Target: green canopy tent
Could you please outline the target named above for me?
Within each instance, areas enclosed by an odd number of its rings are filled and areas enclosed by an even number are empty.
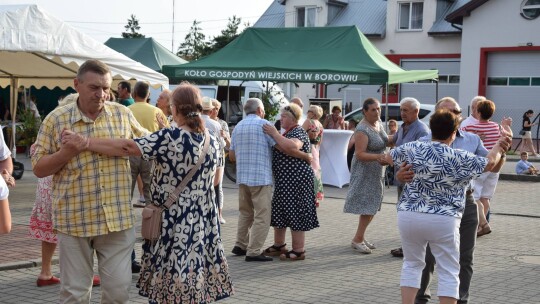
[[[162,73],[169,77],[171,83],[177,83],[182,80],[196,79],[257,80],[281,82],[331,83],[350,84],[391,84],[438,78],[438,70],[422,70],[406,71],[390,61],[374,47],[356,26],[340,27],[280,28],[248,28],[237,38],[221,50],[202,59],[181,65],[163,65]]]
[[[163,65],[179,65],[187,63],[186,61],[171,52],[152,38],[131,38],[127,39],[123,38],[110,38],[105,43],[105,45],[114,50],[125,55],[133,60],[137,61],[149,68],[158,72],[161,72]]]

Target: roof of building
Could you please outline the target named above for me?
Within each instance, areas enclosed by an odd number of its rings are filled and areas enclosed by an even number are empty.
[[[458,24],[463,24],[463,17],[469,16],[471,12],[490,0],[462,0],[457,2],[465,2],[458,6],[446,16],[445,20],[451,23]]]
[[[356,25],[362,32],[365,36],[377,36],[384,37],[386,28],[386,0],[357,0],[347,4],[326,26],[341,26]],[[263,27],[274,28],[285,27],[285,14],[293,14],[296,12],[285,12],[285,6],[277,1],[273,1],[265,12],[252,27]],[[335,4],[342,4],[347,1],[341,1]]]
[[[386,29],[386,13],[387,1],[383,0],[361,0],[359,1],[351,2],[338,13],[333,20],[330,20],[328,26],[339,26],[356,25],[365,36],[375,36],[384,37]]]
[[[281,4],[277,1],[273,1],[271,4],[259,19],[255,23],[252,27],[267,28],[280,28],[285,26],[285,6]]]
[[[344,8],[331,20],[329,20],[327,26],[339,26],[356,25],[367,37],[385,37],[386,26],[387,0],[381,0],[330,1],[327,2]],[[438,7],[437,16],[436,20],[427,33],[432,36],[443,35],[453,35],[460,34],[461,30],[454,24],[462,24],[463,17],[468,15],[472,11],[489,0],[454,0],[452,1],[440,1],[439,6],[446,3],[446,7],[442,6]],[[252,27],[282,28],[285,27],[285,15],[292,14],[296,12],[285,12],[285,1],[273,1],[266,11]]]

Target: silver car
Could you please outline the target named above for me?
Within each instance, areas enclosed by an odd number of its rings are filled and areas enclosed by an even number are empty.
[[[435,105],[421,104],[419,112],[419,119],[425,123],[429,126],[429,120],[435,109]],[[389,119],[393,119],[397,121],[399,127],[402,123],[400,112],[400,103],[393,103],[388,105],[388,115]],[[348,121],[354,120],[358,122],[363,119],[362,107],[349,113],[344,116],[345,121],[350,122]],[[384,124],[386,121],[386,104],[381,104],[381,120]]]

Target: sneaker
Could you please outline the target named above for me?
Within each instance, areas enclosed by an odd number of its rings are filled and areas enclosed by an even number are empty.
[[[226,220],[222,217],[221,216],[219,220],[221,224],[226,224]]]
[[[138,208],[142,208],[146,207],[146,204],[143,202],[135,202],[134,204],[133,202],[133,207]]]
[[[376,249],[375,245],[374,244],[369,242],[366,240],[364,240],[364,244],[370,249]]]
[[[355,250],[361,253],[367,254],[371,254],[372,252],[372,250],[364,243],[359,243],[351,242],[351,247]]]
[[[145,199],[144,195],[141,195],[138,200],[140,202],[145,202]]]

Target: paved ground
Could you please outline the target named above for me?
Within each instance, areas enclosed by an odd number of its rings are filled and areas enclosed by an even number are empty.
[[[247,263],[229,253],[234,245],[237,221],[237,187],[229,182],[225,187],[225,206],[224,215],[228,222],[221,229],[229,263],[237,294],[222,303],[400,303],[399,282],[401,260],[390,255],[388,251],[399,244],[395,208],[396,192],[393,187],[387,189],[382,210],[375,218],[367,233],[368,239],[379,247],[370,255],[361,255],[350,249],[349,245],[357,224],[357,217],[342,213],[343,204],[347,189],[325,187],[326,199],[318,210],[321,227],[307,234],[307,260],[298,262]],[[501,181],[493,201],[492,234],[478,239],[475,263],[475,272],[471,290],[473,303],[540,303],[540,291],[538,281],[540,274],[540,254],[538,250],[540,243],[540,188],[538,183],[518,181]],[[35,286],[39,263],[40,243],[26,237],[28,219],[33,203],[36,180],[31,171],[27,171],[10,195],[13,218],[13,234],[0,236],[0,303],[57,303],[59,287],[55,286],[39,288]],[[138,276],[134,275],[131,291],[131,303],[146,303],[145,298],[138,296],[135,284]],[[99,303],[100,287],[94,289],[92,303]],[[266,245],[271,245],[273,235],[270,231]],[[436,295],[436,281],[431,291]],[[52,269],[58,274],[58,265]],[[135,246],[140,252],[140,244]]]

